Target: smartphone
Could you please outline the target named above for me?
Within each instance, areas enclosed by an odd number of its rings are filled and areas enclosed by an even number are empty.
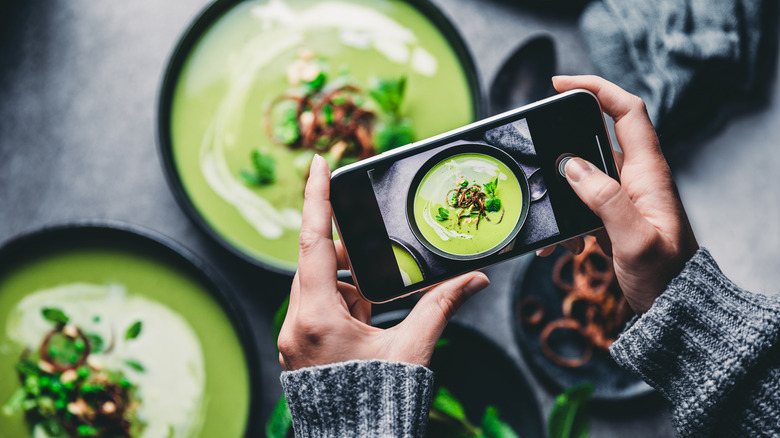
[[[331,177],[331,201],[336,227],[345,249],[355,285],[363,297],[372,303],[382,303],[425,289],[457,275],[491,265],[601,228],[604,224],[575,194],[564,177],[561,163],[566,157],[577,156],[587,160],[615,179],[619,178],[608,133],[599,103],[593,94],[585,90],[572,90],[544,100],[393,150],[336,170]]]

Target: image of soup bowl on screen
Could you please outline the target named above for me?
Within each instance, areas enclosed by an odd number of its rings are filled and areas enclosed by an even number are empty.
[[[411,230],[422,245],[435,254],[452,260],[475,260],[500,251],[514,240],[524,223],[529,209],[529,191],[527,178],[515,160],[502,150],[486,144],[470,143],[450,147],[436,154],[423,164],[413,179],[407,198],[406,214]]]

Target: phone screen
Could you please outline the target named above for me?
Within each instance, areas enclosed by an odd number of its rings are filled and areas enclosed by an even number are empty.
[[[387,159],[376,160],[333,178],[331,196],[335,215],[360,292],[371,301],[382,302],[442,281],[447,278],[543,247],[601,227],[601,222],[576,196],[558,170],[558,164],[563,156],[575,155],[585,158],[616,178],[616,173],[606,131],[598,104],[589,93],[574,93],[533,109],[478,123],[466,129]]]

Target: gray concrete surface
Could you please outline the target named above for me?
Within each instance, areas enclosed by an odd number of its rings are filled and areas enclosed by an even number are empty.
[[[178,207],[167,186],[156,150],[155,121],[157,88],[166,61],[176,41],[190,21],[207,4],[206,0],[103,2],[76,0],[50,2],[33,0],[11,5],[0,19],[0,242],[26,230],[79,218],[110,218],[147,226],[174,238],[224,272],[249,314],[262,357],[264,393],[258,415],[265,419],[280,392],[275,349],[270,341],[270,316],[289,288],[289,279],[264,272],[235,258],[199,232]],[[717,135],[691,142],[689,154],[673,168],[700,244],[709,247],[726,272],[738,283],[755,290],[773,293],[780,290],[780,173],[775,168],[780,165],[780,87],[773,86],[768,105],[727,120]],[[560,16],[523,7],[523,2],[435,0],[459,27],[471,47],[484,79],[489,79],[517,44],[540,31],[554,35],[559,53],[559,73],[590,73],[592,69],[575,26],[576,15]],[[514,273],[522,259],[488,270],[494,285],[463,307],[458,317],[504,345],[533,385],[544,415],[548,413],[555,394],[538,384],[522,362],[511,331],[509,306]],[[647,404],[617,414],[609,410],[593,413],[592,436],[660,437],[673,435],[666,407]]]

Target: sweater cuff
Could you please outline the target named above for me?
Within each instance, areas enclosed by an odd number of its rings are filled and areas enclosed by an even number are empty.
[[[645,314],[632,320],[609,350],[618,364],[632,371],[664,395],[680,412],[675,412],[675,418],[684,411],[691,426],[716,423],[709,415],[718,410],[713,408],[735,394],[730,393],[749,369],[753,368],[770,345],[774,343],[780,320],[780,309],[776,300],[742,290],[725,277],[707,250],[702,247]]]
[[[432,396],[433,372],[426,367],[406,363],[375,360],[356,360],[320,366],[310,367],[282,373],[281,381],[291,413],[296,437],[375,436],[420,437],[424,434]]]

